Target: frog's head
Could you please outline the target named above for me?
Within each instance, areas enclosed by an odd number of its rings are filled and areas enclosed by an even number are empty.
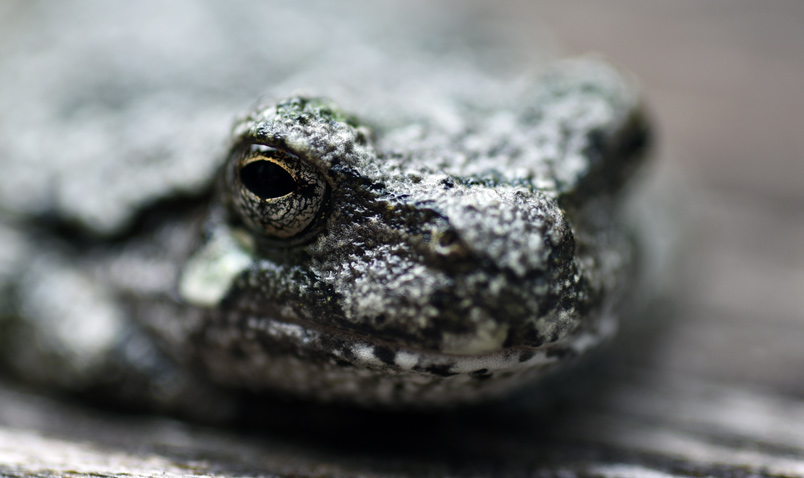
[[[259,109],[238,123],[221,182],[221,206],[213,212],[205,245],[191,259],[183,275],[179,291],[187,301],[208,311],[208,319],[197,333],[198,341],[224,347],[239,365],[218,368],[220,353],[206,359],[208,368],[223,381],[278,388],[316,397],[352,398],[360,388],[363,400],[389,402],[419,401],[423,384],[452,377],[474,389],[491,375],[511,376],[513,370],[538,369],[581,346],[579,336],[599,337],[608,292],[594,275],[600,271],[596,256],[579,256],[572,210],[579,210],[578,187],[598,189],[613,182],[594,178],[563,189],[536,186],[538,177],[508,178],[493,168],[486,174],[461,175],[459,170],[423,160],[413,151],[383,149],[382,138],[325,100],[296,97]],[[588,132],[601,151],[585,150],[590,155],[612,150],[623,165],[623,144],[636,142],[623,136],[621,127],[608,137]],[[448,387],[438,392],[445,401],[456,400]],[[625,266],[608,271],[621,274]]]

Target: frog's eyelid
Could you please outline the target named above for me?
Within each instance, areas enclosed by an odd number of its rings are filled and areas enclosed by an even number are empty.
[[[250,153],[267,153],[280,152],[284,154],[289,154],[276,148],[264,144],[258,143],[250,143],[249,147]]]

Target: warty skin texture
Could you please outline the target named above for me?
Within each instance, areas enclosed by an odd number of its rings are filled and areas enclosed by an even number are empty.
[[[192,312],[201,317],[182,333],[180,347],[199,359],[215,381],[231,386],[282,391],[309,398],[374,404],[427,406],[477,401],[506,391],[603,341],[614,329],[612,310],[635,269],[631,240],[616,218],[618,189],[644,153],[647,131],[639,109],[618,112],[620,123],[596,124],[552,137],[556,148],[575,144],[584,166],[573,179],[559,162],[552,177],[539,176],[541,166],[521,160],[515,176],[496,168],[461,176],[461,167],[429,167],[441,157],[418,158],[419,150],[382,150],[384,131],[372,131],[325,100],[295,97],[259,109],[235,126],[234,152],[242,144],[262,144],[297,156],[319,170],[329,183],[328,197],[317,223],[291,241],[271,238],[245,223],[233,209],[237,157],[230,158],[220,194],[226,199],[208,227],[215,249],[221,236],[236,238],[231,244],[243,258],[242,271],[231,278],[231,287],[221,291],[220,302]],[[624,99],[603,94],[617,91],[619,76],[605,64],[569,62],[541,78],[536,88],[559,89],[572,98],[596,87],[599,102],[611,107]],[[505,135],[544,136],[544,130],[564,121],[563,130],[589,122],[590,109],[581,109],[578,117],[566,116],[567,110],[544,100],[523,110]],[[597,84],[576,74],[598,68],[613,85]],[[482,124],[486,112],[474,111],[478,118],[468,125]],[[188,287],[184,298],[192,303],[196,294]],[[186,272],[181,281],[192,282],[196,276]]]

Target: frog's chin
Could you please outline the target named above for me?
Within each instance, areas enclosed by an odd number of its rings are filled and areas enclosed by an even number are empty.
[[[314,328],[272,319],[262,319],[258,327],[249,331],[250,338],[232,361],[221,360],[221,351],[207,350],[206,367],[213,379],[227,386],[245,387],[259,391],[273,391],[313,400],[355,403],[370,406],[397,407],[441,407],[478,402],[498,396],[547,374],[554,366],[579,356],[603,342],[615,333],[616,321],[611,315],[600,319],[598,327],[540,347],[512,347],[497,351],[477,354],[449,354],[437,351],[419,350],[356,335],[342,330]]]

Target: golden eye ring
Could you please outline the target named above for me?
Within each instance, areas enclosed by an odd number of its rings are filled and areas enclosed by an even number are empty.
[[[253,144],[237,149],[232,160],[234,172],[230,185],[232,192],[234,209],[241,219],[254,231],[266,237],[283,240],[293,238],[309,230],[320,217],[320,213],[328,195],[328,183],[323,173],[308,162],[289,152],[261,144]]]

